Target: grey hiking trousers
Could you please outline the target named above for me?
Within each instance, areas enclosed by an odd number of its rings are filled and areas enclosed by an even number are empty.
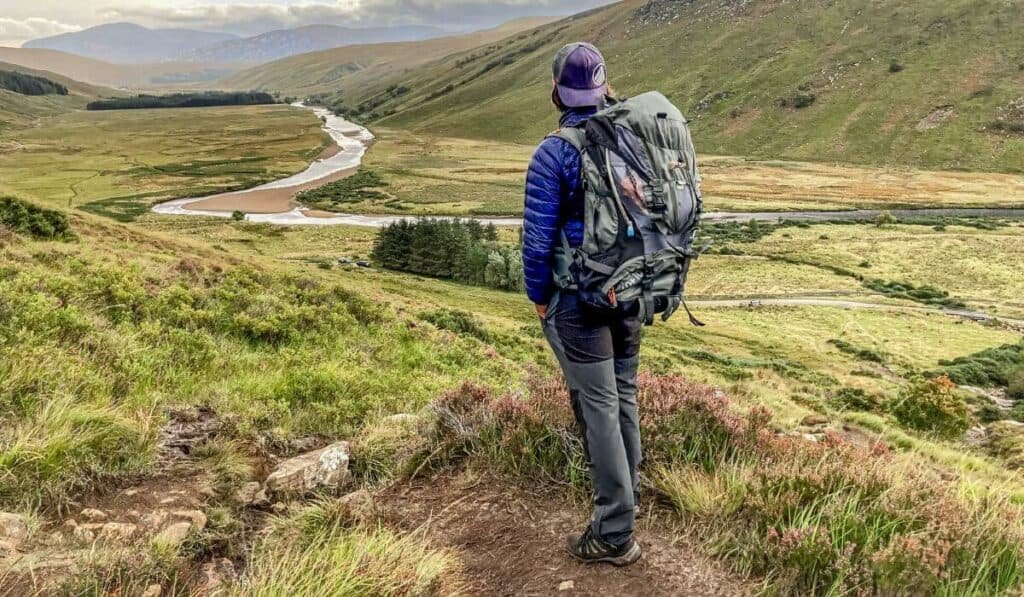
[[[581,303],[573,292],[559,294],[550,304],[547,318],[543,323],[544,333],[562,368],[581,435],[593,482],[594,504],[591,526],[595,536],[610,545],[621,546],[630,540],[634,529],[635,507],[639,494],[639,468],[642,458],[637,399],[637,374],[642,323],[636,313],[636,308],[613,312],[596,311]]]

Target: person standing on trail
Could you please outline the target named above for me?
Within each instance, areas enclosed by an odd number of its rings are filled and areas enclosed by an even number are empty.
[[[643,552],[633,536],[640,486],[641,442],[637,398],[637,377],[641,331],[659,312],[666,321],[684,303],[683,288],[691,260],[698,255],[691,249],[702,209],[695,155],[685,118],[661,93],[653,92],[618,102],[609,96],[605,60],[597,48],[585,42],[565,45],[554,57],[551,100],[561,113],[558,130],[547,137],[536,150],[527,172],[523,229],[523,259],[527,296],[535,305],[547,339],[563,371],[591,473],[594,496],[593,517],[584,532],[567,537],[568,552],[585,563],[605,562],[624,567],[639,560]],[[690,314],[691,323],[702,325]]]

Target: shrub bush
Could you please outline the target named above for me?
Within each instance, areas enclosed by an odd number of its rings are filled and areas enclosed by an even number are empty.
[[[1,197],[0,202],[0,224],[20,233],[42,240],[64,240],[72,237],[70,226],[66,215],[57,211],[39,207],[25,201],[10,197]]]
[[[889,406],[889,411],[901,423],[911,429],[931,433],[944,439],[954,439],[962,435],[971,426],[971,417],[966,403],[954,392],[956,384],[947,377],[942,376],[931,379],[921,379],[913,382],[899,394],[898,398]]]
[[[1009,386],[1011,379],[1011,374],[1016,371],[1019,377],[1019,371],[1024,370],[1024,341],[1017,344],[1009,344],[991,348],[969,355],[950,360],[940,361],[940,368],[936,374],[946,375],[959,385],[968,385],[986,387]]]
[[[828,342],[844,353],[849,354],[859,359],[875,363],[884,364],[886,360],[884,355],[880,351],[866,348],[858,347],[850,343],[840,339],[833,339]]]
[[[882,398],[874,394],[870,394],[863,390],[858,388],[853,388],[845,387],[838,390],[833,400],[836,406],[843,410],[867,412],[880,412],[883,408],[883,402]]]
[[[459,335],[475,338],[488,343],[491,339],[491,335],[473,314],[465,311],[441,308],[436,310],[420,313],[419,318],[432,324],[441,329],[453,332]]]
[[[1009,371],[1007,375],[1007,390],[1008,396],[1015,400],[1024,401],[1024,365],[1021,365]]]

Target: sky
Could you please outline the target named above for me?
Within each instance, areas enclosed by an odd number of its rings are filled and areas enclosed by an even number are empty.
[[[521,16],[566,15],[609,3],[609,0],[0,0],[0,46],[17,46],[28,40],[74,31],[99,24],[125,21],[151,27],[168,27],[223,31],[241,35],[255,35],[269,30],[313,24],[332,24],[354,26],[372,26],[418,24],[434,25],[455,31],[491,26]]]

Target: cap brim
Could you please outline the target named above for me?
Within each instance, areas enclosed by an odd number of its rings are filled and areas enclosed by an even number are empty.
[[[564,106],[571,107],[582,107],[597,106],[601,104],[608,91],[607,85],[602,85],[600,88],[583,90],[570,88],[562,85],[557,85],[559,98]]]

